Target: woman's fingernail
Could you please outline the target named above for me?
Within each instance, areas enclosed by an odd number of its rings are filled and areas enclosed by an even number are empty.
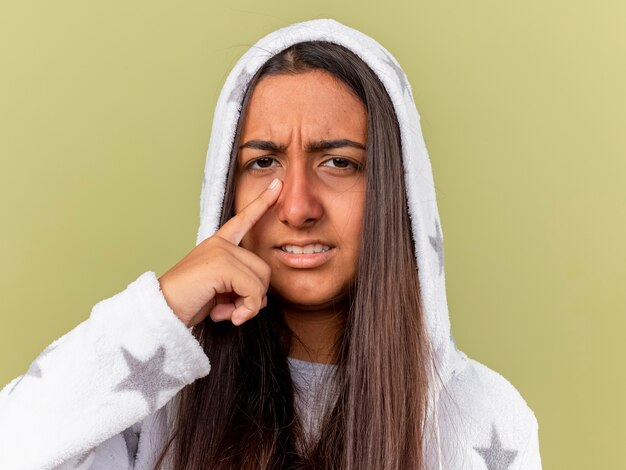
[[[277,178],[273,179],[268,188],[269,190],[274,189],[278,184],[279,180],[280,179]]]

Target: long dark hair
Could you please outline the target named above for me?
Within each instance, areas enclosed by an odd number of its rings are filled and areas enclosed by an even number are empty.
[[[357,275],[350,293],[345,327],[337,346],[338,367],[335,375],[337,398],[321,419],[323,432],[312,442],[305,443],[303,429],[294,408],[294,389],[287,360],[292,335],[270,295],[267,306],[256,317],[237,327],[227,322],[214,323],[209,319],[194,327],[193,332],[213,364],[209,375],[192,383],[181,391],[172,433],[158,460],[159,469],[172,442],[174,469],[278,469],[295,468],[356,470],[367,469],[424,469],[423,455],[429,374],[432,357],[421,306],[418,276],[407,208],[399,126],[391,100],[378,77],[363,61],[345,47],[329,42],[311,41],[295,44],[269,59],[252,78],[242,100],[242,110],[233,144],[221,221],[221,225],[234,215],[234,191],[237,151],[243,119],[253,89],[261,78],[271,75],[304,73],[313,70],[323,70],[340,79],[366,106],[368,117],[366,180],[366,197]]]

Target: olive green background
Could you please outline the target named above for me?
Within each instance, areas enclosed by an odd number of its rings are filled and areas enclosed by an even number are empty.
[[[116,294],[148,269],[162,274],[195,246],[202,174],[216,99],[228,71],[244,50],[266,33],[293,22],[330,16],[377,39],[400,60],[412,84],[434,170],[445,243],[447,286],[453,331],[462,350],[502,374],[515,385],[538,417],[544,469],[626,469],[624,421],[626,417],[624,359],[626,252],[626,145],[623,135],[626,105],[626,3],[619,1],[474,0],[393,2],[283,1],[183,1],[5,2],[0,7],[0,316],[0,384],[22,373],[45,346],[87,318],[94,303]]]

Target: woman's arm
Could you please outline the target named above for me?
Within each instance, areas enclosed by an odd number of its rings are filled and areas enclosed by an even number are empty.
[[[521,456],[521,462],[519,468],[521,470],[541,470],[542,466],[539,445],[538,427],[537,420],[533,419],[533,427],[530,434],[526,448]]]
[[[276,201],[282,187],[280,180],[275,179],[266,190],[226,223],[211,237],[199,244],[159,279],[152,270],[143,274],[123,291],[95,305],[89,318],[45,349],[31,365],[26,374],[13,381],[0,392],[0,469],[35,469],[74,468],[78,460],[81,469],[100,454],[89,452],[100,445],[105,446],[134,424],[152,415],[186,385],[210,372],[209,360],[189,329],[209,316],[215,321],[229,320],[238,325],[254,317],[266,302],[271,270],[260,257],[239,246],[241,239]],[[130,451],[128,461],[135,460]]]
[[[93,460],[99,453],[90,451],[100,445],[123,444],[125,450],[132,449],[130,428],[139,438],[136,424],[159,409],[186,385],[210,372],[209,360],[192,334],[168,306],[154,272],[148,270],[124,290],[94,306],[88,319],[47,347],[33,362],[26,373],[10,382],[0,393],[0,469],[31,469],[73,468],[76,461],[84,457],[83,464]]]

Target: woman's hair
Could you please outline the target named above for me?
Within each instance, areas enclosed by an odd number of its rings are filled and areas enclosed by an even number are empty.
[[[357,470],[366,469],[422,469],[429,374],[432,358],[422,311],[417,269],[407,208],[399,126],[391,100],[376,74],[359,58],[345,47],[329,42],[312,41],[295,44],[269,59],[252,78],[242,100],[242,108],[232,148],[230,169],[227,178],[221,225],[233,216],[237,152],[244,116],[254,87],[262,77],[283,74],[299,74],[314,70],[326,71],[342,81],[364,104],[367,110],[366,196],[357,273],[349,294],[345,328],[336,347],[338,366],[335,374],[337,397],[320,419],[321,434],[312,442],[305,443],[303,428],[295,412],[294,389],[287,360],[292,334],[277,308],[275,299],[268,294],[268,304],[257,316],[238,327],[226,322],[214,323],[209,319],[195,326],[192,331],[210,359],[212,367],[209,375],[194,382],[181,391],[173,431],[158,460],[157,469],[162,464],[168,449],[173,442],[173,469],[272,469],[295,468]]]

